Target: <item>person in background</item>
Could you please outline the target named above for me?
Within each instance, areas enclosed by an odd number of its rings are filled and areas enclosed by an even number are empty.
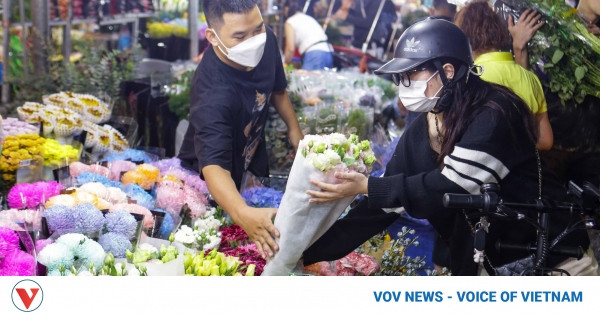
[[[401,207],[413,217],[428,219],[449,245],[451,260],[450,268],[453,275],[495,274],[495,268],[526,257],[529,253],[510,250],[500,252],[495,246],[497,240],[513,243],[528,244],[537,238],[537,229],[523,220],[504,220],[490,217],[490,229],[485,240],[485,257],[477,256],[477,263],[473,257],[475,225],[479,222],[458,209],[449,209],[442,206],[443,193],[479,194],[482,183],[497,183],[501,186],[500,199],[522,202],[538,199],[540,188],[547,197],[558,200],[566,198],[565,190],[538,161],[535,146],[537,139],[532,115],[526,104],[507,88],[486,82],[473,74],[474,66],[468,38],[455,24],[441,19],[427,19],[411,26],[401,36],[396,47],[394,59],[375,72],[392,74],[406,109],[421,113],[403,134],[383,177],[366,177],[359,173],[335,173],[342,183],[334,184],[312,181],[317,189],[306,192],[311,196],[310,202],[326,202],[358,194],[368,195],[344,217],[339,220],[303,254],[303,264],[309,265],[318,261],[329,261],[343,257],[377,233],[383,230],[398,218],[397,208]],[[569,213],[552,212],[548,237],[553,239],[564,230],[571,218]],[[578,230],[561,241],[562,245],[588,247],[589,240],[585,231]],[[547,262],[548,266],[574,262],[559,256],[549,256]],[[585,272],[597,273],[597,262],[588,254],[585,259],[589,267]],[[526,214],[533,219],[537,219],[537,211]],[[565,265],[560,265],[567,270],[572,270]]]
[[[352,46],[360,49],[366,41],[370,30],[375,19],[381,2],[384,1],[384,7],[377,23],[371,39],[368,45],[369,50],[372,44],[385,49],[391,34],[392,25],[397,19],[397,14],[394,4],[389,0],[342,0],[342,4],[333,16],[332,19],[342,20],[354,25]]]
[[[333,48],[328,42],[328,38],[320,24],[313,18],[307,15],[302,12],[301,1],[297,0],[291,0],[285,8],[285,12],[286,20],[284,25],[285,29],[285,47],[284,54],[286,63],[290,64],[297,48],[302,56],[302,69],[309,70],[320,70],[333,67]]]
[[[517,64],[509,50],[510,46],[510,35],[506,26],[502,20],[486,2],[471,2],[458,12],[455,23],[462,29],[469,39],[475,60],[475,64],[483,67],[482,79],[486,81],[507,87],[524,100],[534,115],[537,124],[538,136],[537,149],[542,150],[551,150],[553,143],[553,134],[548,115],[546,101],[540,81],[535,74]]]
[[[595,185],[600,187],[600,124],[600,99],[588,95],[581,104],[575,104],[574,100],[563,105],[556,94],[546,90],[545,94],[547,99],[550,122],[555,134],[554,145],[552,150],[541,155],[545,161],[560,177],[564,184],[571,180],[578,184],[588,181]],[[525,10],[515,24],[512,14],[507,21],[509,30],[513,39],[513,47],[516,61],[523,67],[529,67],[528,58],[527,44],[543,24],[538,22],[542,15],[532,10]],[[590,33],[594,34],[600,38],[600,33],[597,29],[600,25],[600,0],[567,1],[567,3],[578,9],[578,14]]]
[[[430,9],[430,16],[434,18],[438,18],[445,19],[452,22],[453,21],[457,11],[456,5],[447,3],[447,0],[434,0]]]
[[[600,37],[600,1],[594,0],[582,0],[576,5],[580,17],[586,25],[590,33]]]
[[[303,136],[296,116],[286,91],[287,83],[280,54],[275,35],[264,23],[256,0],[238,0],[234,1],[204,0],[202,5],[209,28],[205,33],[212,47],[207,49],[195,73],[191,88],[190,121],[179,156],[183,165],[200,171],[213,198],[249,236],[263,256],[271,256],[278,248],[274,238],[280,236],[272,221],[277,209],[260,209],[249,207],[244,201],[239,192],[243,177],[248,172],[258,176],[268,176],[268,164],[264,130],[271,101],[287,126],[290,143],[296,147]]]

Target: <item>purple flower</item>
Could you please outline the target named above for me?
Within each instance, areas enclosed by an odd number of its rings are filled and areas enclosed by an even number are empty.
[[[75,206],[71,210],[75,224],[75,231],[76,231],[85,235],[93,235],[101,231],[105,223],[105,219],[102,213],[93,205],[89,203],[84,203]]]
[[[19,248],[19,239],[17,234],[11,229],[3,227],[0,227],[0,259],[8,255]]]
[[[135,219],[133,215],[128,212],[124,210],[118,210],[106,214],[106,227],[109,232],[125,235],[129,240],[135,236],[136,230],[138,223]]]
[[[73,212],[66,207],[61,205],[57,205],[46,209],[44,213],[48,226],[48,227],[51,232],[64,231],[70,231],[74,229],[75,225],[73,216]]]
[[[27,253],[20,250],[14,250],[5,257],[0,263],[0,276],[34,276],[36,271],[36,263],[35,258],[31,255]]]
[[[127,250],[132,250],[132,245],[128,238],[121,234],[109,232],[110,233],[104,234],[100,237],[98,242],[106,252],[110,252],[117,258],[124,258]]]
[[[181,160],[177,158],[173,158],[160,160],[151,164],[156,167],[160,170],[161,173],[164,173],[170,170],[175,169],[180,169],[181,167]]]

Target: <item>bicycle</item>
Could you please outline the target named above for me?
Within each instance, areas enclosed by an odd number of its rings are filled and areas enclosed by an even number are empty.
[[[480,221],[476,225],[474,240],[474,262],[482,263],[485,256],[484,250],[486,242],[485,238],[489,230],[488,216],[503,219],[523,220],[535,227],[538,233],[536,243],[532,244],[519,244],[505,243],[500,240],[496,241],[495,248],[500,252],[504,250],[516,250],[530,253],[533,257],[533,266],[524,270],[520,275],[546,275],[557,272],[562,275],[571,275],[563,269],[548,268],[545,264],[549,255],[561,255],[580,259],[584,253],[582,247],[566,246],[561,246],[557,244],[575,230],[583,228],[588,229],[600,229],[600,189],[586,181],[581,188],[572,181],[568,183],[568,195],[573,200],[564,202],[541,198],[534,202],[526,203],[516,203],[504,201],[498,194],[500,187],[492,182],[481,186],[481,195],[459,194],[446,193],[443,197],[443,205],[447,208],[475,209],[479,212],[472,212],[468,215],[471,219],[479,217]],[[550,242],[548,238],[550,215],[551,211],[567,211],[581,216],[581,220],[567,226],[563,232]],[[537,220],[526,215],[522,210],[535,210],[538,214]]]

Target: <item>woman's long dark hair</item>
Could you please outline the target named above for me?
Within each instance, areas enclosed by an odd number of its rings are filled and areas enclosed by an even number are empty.
[[[450,154],[453,150],[455,145],[460,139],[474,117],[482,106],[486,106],[497,110],[506,116],[508,113],[507,106],[514,106],[519,114],[527,136],[531,141],[533,146],[537,143],[538,133],[532,112],[527,106],[523,100],[507,88],[496,84],[485,82],[476,75],[470,74],[466,83],[463,78],[451,83],[453,86],[452,104],[443,113],[443,122],[442,139],[441,149],[438,161],[442,165],[444,157]],[[443,63],[451,62],[457,70],[460,63],[452,60],[446,60]]]

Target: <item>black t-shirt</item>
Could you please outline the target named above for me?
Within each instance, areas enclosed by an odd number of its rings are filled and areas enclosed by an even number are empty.
[[[268,176],[268,165],[264,129],[268,113],[269,100],[272,92],[284,91],[287,85],[281,57],[275,36],[271,30],[267,28],[267,38],[263,56],[257,67],[250,71],[237,70],[223,63],[217,56],[212,47],[208,48],[201,62],[196,70],[192,84],[190,98],[190,124],[183,141],[179,156],[184,166],[192,168],[201,172],[202,168],[209,165],[217,165],[231,172],[232,177],[239,190],[243,174],[247,170],[258,176]]]

